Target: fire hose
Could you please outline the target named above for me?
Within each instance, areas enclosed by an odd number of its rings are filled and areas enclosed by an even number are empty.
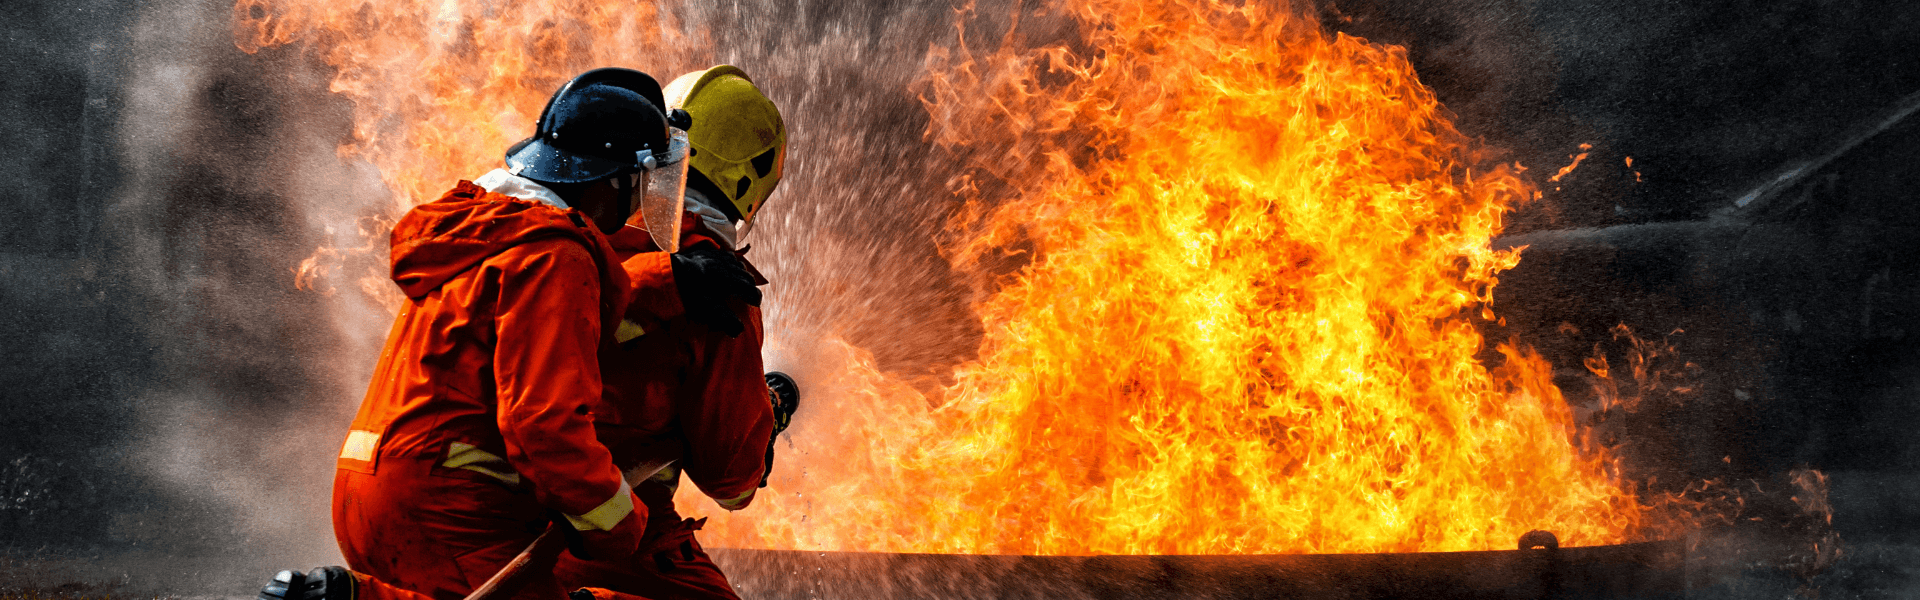
[[[571,527],[564,519],[555,519],[528,547],[512,559],[497,573],[466,596],[464,600],[507,600],[523,589],[539,574],[552,571],[562,551],[568,547]],[[638,474],[642,480],[670,466],[674,461],[667,460],[653,463],[648,463],[629,471],[630,474]]]

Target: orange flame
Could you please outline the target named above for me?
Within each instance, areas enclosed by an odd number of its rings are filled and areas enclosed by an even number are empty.
[[[751,510],[712,521],[702,535],[712,545],[875,551],[1058,554],[1438,551],[1507,548],[1526,530],[1552,529],[1566,545],[1620,543],[1641,534],[1650,519],[1604,450],[1584,443],[1544,359],[1511,341],[1486,354],[1473,318],[1490,318],[1497,273],[1518,263],[1519,252],[1490,249],[1505,212],[1538,192],[1454,129],[1431,91],[1419,83],[1402,49],[1325,31],[1315,19],[1292,11],[1201,0],[1071,0],[1057,7],[1085,37],[1039,50],[1024,50],[1013,35],[984,55],[965,42],[930,52],[920,92],[932,117],[928,139],[975,160],[951,181],[965,203],[945,252],[959,272],[979,277],[984,335],[977,358],[956,368],[953,385],[926,393],[878,369],[865,351],[832,340],[806,349],[831,370],[807,383],[809,399],[771,483]],[[332,90],[355,100],[355,140],[341,154],[378,164],[401,210],[497,163],[500,150],[524,134],[545,97],[565,77],[591,66],[690,67],[704,37],[684,34],[651,4],[608,9],[586,1],[339,4],[304,0],[240,0],[233,11],[237,45],[246,50],[307,39],[340,71]],[[679,497],[684,512],[711,511],[690,492]],[[633,48],[658,50],[651,65],[634,64]]]
[[[775,480],[800,494],[767,498],[768,513],[710,525],[714,538],[736,544],[804,548],[997,553],[1220,553],[1503,549],[1529,529],[1552,529],[1570,544],[1621,543],[1646,524],[1646,510],[1621,483],[1604,451],[1581,448],[1567,407],[1539,356],[1512,343],[1498,346],[1500,367],[1485,368],[1472,315],[1489,309],[1497,272],[1517,264],[1518,254],[1489,248],[1505,211],[1534,192],[1506,166],[1479,164],[1480,153],[1448,123],[1431,91],[1418,83],[1402,50],[1327,32],[1300,15],[1218,3],[1085,0],[1064,7],[1087,34],[1084,52],[1061,46],[1026,52],[1010,42],[983,56],[967,46],[933,53],[923,93],[934,119],[930,139],[982,159],[954,185],[969,202],[947,253],[958,269],[989,277],[1003,257],[1031,251],[1031,261],[977,307],[986,332],[978,360],[962,366],[929,413],[897,399],[885,422],[846,421],[839,433],[867,440],[875,451],[836,447],[834,455],[862,466]],[[828,506],[849,514],[820,522]]]

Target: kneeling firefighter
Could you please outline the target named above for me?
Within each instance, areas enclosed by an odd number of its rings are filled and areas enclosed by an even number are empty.
[[[339,456],[333,501],[334,533],[349,566],[281,573],[261,594],[267,600],[458,600],[488,580],[549,527],[565,531],[576,554],[617,562],[635,554],[648,518],[607,447],[596,439],[591,413],[604,392],[599,361],[630,300],[630,283],[605,234],[619,231],[640,203],[683,195],[687,148],[684,133],[670,127],[659,84],[644,72],[598,68],[568,82],[546,104],[534,135],[506,151],[507,168],[458,184],[438,200],[415,207],[397,222],[392,233],[392,277],[407,297],[389,334],[371,384]],[[554,600],[564,592],[549,571],[525,579],[515,598]]]
[[[766,481],[772,463],[774,438],[785,429],[800,397],[792,379],[781,373],[764,374],[761,354],[763,335],[757,287],[768,282],[746,259],[741,241],[783,174],[787,134],[778,109],[739,68],[723,65],[677,77],[664,91],[668,105],[691,115],[689,168],[685,205],[677,240],[656,243],[661,232],[630,227],[609,237],[637,291],[618,331],[619,348],[603,357],[605,403],[595,411],[596,426],[647,511],[648,523],[640,551],[628,556],[562,557],[554,573],[565,586],[609,600],[626,594],[654,598],[738,598],[733,589],[693,536],[705,520],[681,519],[672,503],[682,474],[718,505],[731,511],[746,508]],[[647,294],[640,290],[668,290],[675,292]],[[674,466],[655,470],[669,458]]]

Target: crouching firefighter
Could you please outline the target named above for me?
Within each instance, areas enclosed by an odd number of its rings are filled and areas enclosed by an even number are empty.
[[[326,566],[310,573],[284,572],[261,593],[268,600],[460,600],[496,574],[550,526],[566,530],[576,555],[619,561],[638,549],[647,517],[606,447],[596,439],[590,412],[602,396],[599,354],[621,320],[631,287],[604,233],[619,231],[646,194],[678,200],[684,189],[686,138],[668,125],[658,83],[647,74],[625,69],[598,69],[566,82],[544,107],[535,135],[509,148],[505,168],[457,185],[437,200],[415,207],[397,222],[392,233],[392,276],[406,296],[339,458],[333,489],[333,520],[337,542],[351,570]],[[565,593],[548,570],[528,578],[514,598],[556,600]]]
[[[727,510],[745,509],[766,481],[772,463],[775,437],[786,427],[800,397],[792,379],[780,373],[763,374],[759,285],[768,283],[745,259],[740,241],[783,175],[787,133],[776,105],[737,67],[723,65],[677,77],[665,90],[668,106],[688,113],[691,150],[684,207],[677,232],[660,232],[660,220],[645,214],[645,232],[633,225],[609,237],[637,291],[615,336],[620,345],[603,358],[604,405],[595,411],[596,426],[643,504],[649,520],[640,551],[629,556],[561,557],[555,571],[562,584],[603,600],[615,600],[624,595],[658,598],[736,599],[736,592],[693,536],[705,520],[681,519],[672,502],[683,475],[702,493]],[[671,458],[672,467],[655,469]]]

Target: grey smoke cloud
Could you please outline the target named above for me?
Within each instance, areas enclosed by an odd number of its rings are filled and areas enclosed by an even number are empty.
[[[96,285],[110,319],[81,331],[76,348],[50,357],[47,378],[82,377],[86,369],[73,360],[94,352],[125,359],[100,370],[115,381],[100,397],[30,398],[46,412],[63,413],[68,404],[95,402],[111,408],[105,419],[58,419],[81,430],[42,449],[110,456],[113,460],[71,471],[102,498],[84,511],[64,510],[67,520],[88,524],[56,546],[101,554],[91,567],[126,576],[127,585],[210,590],[240,590],[280,567],[338,562],[331,544],[327,507],[332,448],[344,432],[356,390],[344,383],[370,367],[372,353],[341,334],[327,296],[294,289],[290,266],[326,236],[323,207],[367,201],[371,172],[340,163],[332,151],[344,132],[342,107],[324,95],[325,73],[296,52],[244,61],[227,39],[227,7],[214,2],[155,2],[106,13],[106,22],[68,21],[82,51],[93,50],[82,77],[111,82],[87,106],[105,106],[86,121],[102,159],[84,166],[110,173],[85,193],[66,198],[101,233],[86,250],[79,277]],[[23,531],[8,542],[31,541],[33,531]],[[31,288],[16,279],[8,291]]]
[[[131,414],[128,473],[170,500],[124,517],[110,536],[134,537],[156,553],[138,570],[160,577],[195,572],[188,582],[155,581],[204,589],[243,589],[279,567],[337,562],[327,537],[331,453],[350,418],[352,391],[335,369],[366,369],[369,354],[339,334],[324,295],[295,290],[289,266],[318,243],[325,230],[308,215],[316,204],[356,198],[356,181],[367,175],[342,165],[332,152],[341,135],[338,108],[323,97],[324,73],[295,53],[241,61],[227,38],[226,7],[214,2],[157,2],[140,6],[126,32],[115,154],[124,173],[103,215],[119,277],[153,366],[151,377],[126,391]]]

